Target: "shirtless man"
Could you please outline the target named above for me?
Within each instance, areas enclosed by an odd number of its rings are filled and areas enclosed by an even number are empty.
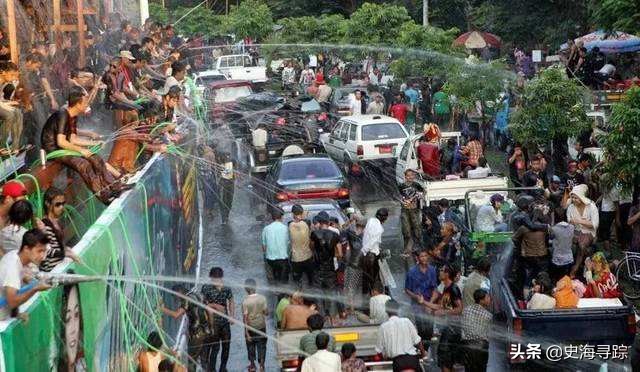
[[[304,304],[304,300],[300,292],[294,292],[291,298],[291,303],[284,309],[281,325],[282,330],[307,329],[307,318],[311,315],[317,313],[315,305],[308,306]]]

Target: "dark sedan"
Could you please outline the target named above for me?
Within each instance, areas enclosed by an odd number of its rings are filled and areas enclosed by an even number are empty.
[[[301,199],[333,199],[343,208],[350,207],[350,192],[347,181],[334,161],[325,154],[310,154],[287,157],[283,157],[270,167],[266,179],[267,199],[271,206],[287,201]]]

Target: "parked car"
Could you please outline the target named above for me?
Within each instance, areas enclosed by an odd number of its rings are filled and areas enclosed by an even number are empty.
[[[333,199],[343,208],[350,207],[350,192],[348,182],[334,161],[325,154],[304,154],[306,155],[284,156],[270,167],[265,179],[266,198],[271,206],[287,201],[301,199]]]
[[[357,89],[358,90],[366,92],[368,87],[364,86],[354,85],[346,85],[340,87],[334,88],[332,92],[329,100],[330,106],[329,110],[332,115],[340,117],[350,115],[350,111],[351,97]]]
[[[335,160],[343,164],[345,171],[349,172],[354,164],[374,161],[392,163],[395,158],[396,148],[401,147],[408,138],[408,134],[403,125],[397,120],[391,117],[382,115],[360,115],[341,118],[329,135],[322,138],[326,152]]]
[[[266,66],[258,66],[254,65],[251,56],[247,54],[242,54],[238,55],[226,55],[218,57],[214,62],[214,70],[217,70],[228,77],[229,79],[240,80],[247,80],[253,83],[263,83],[267,81]]]

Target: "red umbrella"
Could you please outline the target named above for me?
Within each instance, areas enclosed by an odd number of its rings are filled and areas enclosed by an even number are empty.
[[[487,46],[495,48],[499,48],[501,45],[501,39],[497,36],[493,34],[485,32],[475,31],[471,31],[463,34],[453,41],[453,45],[461,45],[468,49],[481,49]]]

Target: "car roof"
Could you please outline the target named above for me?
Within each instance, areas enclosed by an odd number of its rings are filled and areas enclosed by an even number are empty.
[[[209,87],[214,88],[236,87],[245,86],[250,86],[252,85],[250,81],[244,80],[220,80],[218,81],[210,82]]]
[[[207,71],[202,71],[198,73],[196,73],[196,76],[200,77],[217,76],[227,76],[217,70],[205,70]]]
[[[342,121],[346,121],[353,124],[358,125],[364,125],[382,123],[396,123],[402,125],[398,120],[392,117],[384,115],[358,115],[354,116],[346,116],[339,119]]]
[[[283,157],[281,159],[282,162],[296,162],[308,160],[323,159],[333,160],[326,154],[305,154],[303,155],[295,155]]]

